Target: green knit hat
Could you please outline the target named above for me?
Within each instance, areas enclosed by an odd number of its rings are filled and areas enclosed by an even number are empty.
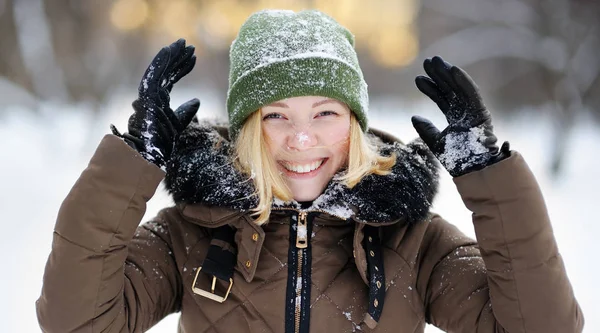
[[[346,103],[356,116],[363,130],[367,130],[368,97],[367,86],[360,68],[354,46],[354,37],[350,32],[330,17],[316,10],[296,12],[285,10],[267,10],[253,13],[241,27],[237,37],[230,47],[230,68],[227,104],[230,126],[230,138],[235,138],[247,117],[261,107],[285,98],[314,95],[333,98]]]

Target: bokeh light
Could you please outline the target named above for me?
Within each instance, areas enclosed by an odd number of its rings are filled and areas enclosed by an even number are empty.
[[[127,31],[141,27],[145,23],[149,16],[149,4],[144,0],[116,0],[113,5],[110,12],[110,18],[113,25],[118,29]]]

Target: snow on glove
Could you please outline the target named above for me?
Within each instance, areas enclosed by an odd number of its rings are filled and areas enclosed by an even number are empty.
[[[138,98],[132,104],[134,111],[128,122],[128,132],[121,134],[113,124],[111,128],[114,134],[124,139],[128,144],[134,148],[147,160],[164,169],[165,165],[171,156],[176,139],[192,120],[197,112],[200,104],[199,100],[195,98],[183,104],[174,111],[170,107],[170,93],[173,85],[192,70],[196,61],[194,53],[195,48],[191,46],[186,47],[184,39],[180,39],[170,45],[162,48],[152,61],[144,74],[138,89]]]
[[[508,142],[503,143],[501,150],[496,144],[497,139],[493,132],[491,115],[485,106],[479,93],[477,86],[467,73],[458,67],[450,65],[441,58],[437,56],[430,59],[425,59],[423,67],[428,76],[418,76],[415,80],[417,88],[435,102],[446,117],[449,125],[441,132],[428,120],[419,116],[413,116],[411,120],[416,131],[432,152],[451,175],[457,177],[473,171],[482,169],[505,158],[510,155]]]

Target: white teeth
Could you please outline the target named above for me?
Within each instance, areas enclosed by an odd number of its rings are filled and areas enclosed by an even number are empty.
[[[307,173],[312,171],[318,168],[322,164],[324,160],[320,160],[318,161],[313,162],[310,164],[293,164],[289,162],[283,162],[284,166],[287,170],[292,171],[298,173]]]

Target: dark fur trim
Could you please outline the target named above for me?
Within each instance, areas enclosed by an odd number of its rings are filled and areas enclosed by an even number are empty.
[[[404,218],[409,224],[422,220],[427,216],[430,207],[438,188],[438,161],[420,139],[405,145],[397,142],[392,145],[385,145],[381,150],[385,155],[395,153],[397,158],[390,174],[385,176],[370,175],[364,178],[353,188],[352,195],[347,199],[355,205],[363,201],[358,198],[367,198],[372,204],[363,204],[357,215],[360,219],[366,221],[376,221],[393,220]]]
[[[402,220],[406,223],[414,223],[426,217],[438,187],[438,162],[419,138],[406,146],[399,142],[389,143],[380,143],[380,152],[385,155],[396,154],[397,161],[389,175],[382,176],[372,175],[365,177],[352,189],[347,188],[334,178],[320,197],[316,199],[308,210],[321,210],[333,215],[369,223],[378,223]],[[253,183],[250,179],[240,174],[234,167],[230,157],[229,142],[213,128],[210,123],[191,123],[175,145],[173,156],[167,166],[166,186],[176,202],[197,203],[219,206],[226,206],[238,210],[248,210],[256,206],[257,201],[253,194]],[[274,205],[295,205],[292,203],[284,203],[275,201]]]
[[[176,203],[204,203],[217,206],[227,206],[237,210],[248,210],[255,207],[258,202],[252,194],[254,189],[251,179],[247,179],[234,168],[229,149],[229,142],[222,136],[207,122],[200,123],[192,122],[179,138],[175,145],[172,156],[167,165],[167,174],[165,179],[166,187]]]

